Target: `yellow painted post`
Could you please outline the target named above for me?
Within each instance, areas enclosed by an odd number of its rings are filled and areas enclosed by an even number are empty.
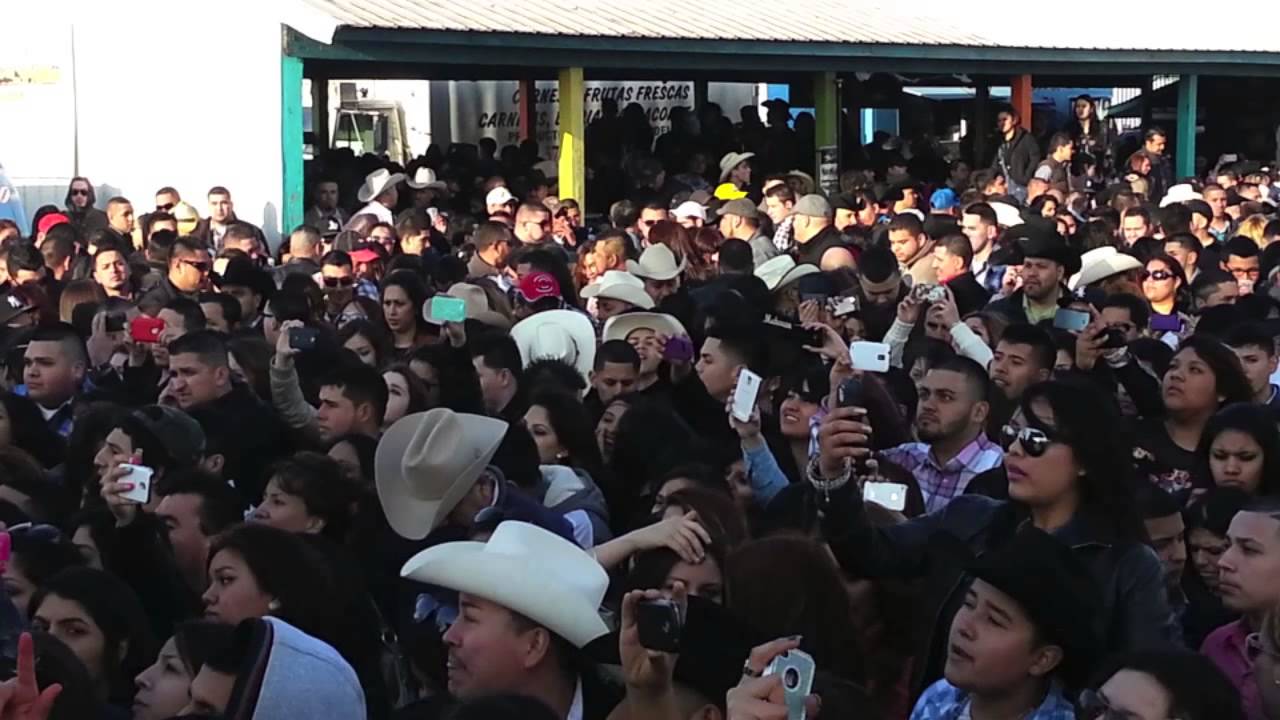
[[[561,199],[573,198],[585,207],[585,160],[584,75],[582,67],[562,68],[558,75],[559,121],[559,191]]]

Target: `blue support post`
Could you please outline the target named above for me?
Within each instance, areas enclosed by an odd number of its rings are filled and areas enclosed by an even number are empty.
[[[1177,112],[1177,132],[1175,153],[1176,161],[1176,174],[1179,179],[1193,176],[1195,172],[1197,117],[1198,75],[1184,75],[1180,76],[1178,87]]]
[[[282,182],[281,237],[287,237],[292,229],[302,224],[304,215],[303,112],[302,103],[303,59],[281,54],[281,128]]]

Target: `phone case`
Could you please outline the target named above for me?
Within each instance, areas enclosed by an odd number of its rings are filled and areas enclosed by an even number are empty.
[[[743,369],[739,374],[731,408],[731,412],[734,418],[741,422],[748,422],[754,410],[761,382],[761,377],[749,370]]]
[[[853,369],[868,372],[887,372],[889,368],[889,360],[890,350],[887,344],[875,342],[859,341],[850,344],[851,365]]]
[[[466,318],[465,301],[459,298],[438,295],[431,298],[429,302],[429,311],[427,319],[442,322],[463,322]]]
[[[161,319],[143,315],[135,318],[130,324],[130,335],[134,341],[142,343],[157,343],[166,323]]]
[[[139,504],[146,504],[150,499],[153,470],[147,466],[128,464],[122,464],[121,466],[129,469],[131,473],[121,479],[121,482],[128,482],[134,485],[133,489],[120,494],[121,497]]]
[[[875,503],[890,510],[900,512],[905,510],[907,487],[903,484],[883,482],[866,482],[864,486],[864,501]]]

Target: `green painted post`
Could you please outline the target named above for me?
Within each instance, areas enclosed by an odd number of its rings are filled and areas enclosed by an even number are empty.
[[[288,233],[303,222],[304,214],[303,118],[302,95],[303,59],[281,54],[281,136],[282,166],[282,237],[287,237]]]
[[[834,72],[820,72],[813,75],[813,89],[815,124],[815,178],[823,192],[833,194],[838,191],[839,166],[838,147],[839,143],[840,101]]]
[[[1198,75],[1180,75],[1178,86],[1177,112],[1176,163],[1176,174],[1179,179],[1194,176],[1195,172],[1197,116]]]

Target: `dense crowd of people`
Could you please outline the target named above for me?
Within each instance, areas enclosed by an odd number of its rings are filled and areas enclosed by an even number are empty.
[[[556,167],[530,146],[434,150],[407,167],[333,151],[311,166],[307,220],[272,250],[261,229],[237,217],[231,189],[215,186],[196,204],[164,186],[139,216],[123,196],[100,202],[88,178],[72,179],[64,206],[37,210],[29,234],[0,223],[0,669],[0,719],[335,718],[772,720],[786,718],[1280,720],[1280,242],[1272,168],[1237,160],[1198,178],[1174,178],[1158,127],[1129,152],[1101,126],[1089,98],[1079,98],[1074,122],[1046,139],[1027,134],[1014,110],[998,112],[992,159],[931,159],[895,138],[879,138],[827,196],[801,168],[808,123],[779,101],[733,125],[713,108],[674,115],[674,131],[656,137],[640,115],[611,108],[588,128],[588,153],[604,216],[557,192]]]

